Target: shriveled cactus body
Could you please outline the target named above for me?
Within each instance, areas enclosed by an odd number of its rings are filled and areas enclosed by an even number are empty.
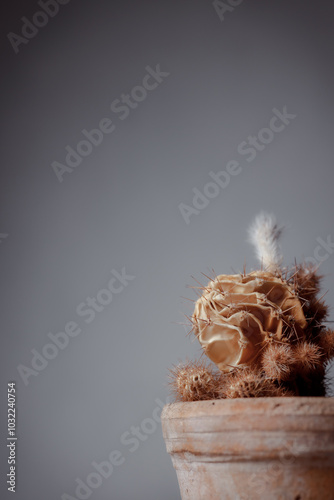
[[[289,284],[282,279],[268,272],[257,271],[244,275],[219,275],[203,288],[203,294],[196,302],[193,317],[194,331],[206,354],[223,371],[229,371],[236,367],[251,365],[262,350],[265,344],[271,340],[281,341],[292,335],[296,340],[304,338],[304,329],[307,324],[300,301]]]

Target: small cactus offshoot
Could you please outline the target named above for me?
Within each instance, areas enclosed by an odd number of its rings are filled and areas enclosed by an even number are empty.
[[[185,401],[198,401],[219,398],[219,393],[222,382],[222,375],[213,365],[209,366],[203,361],[197,361],[181,364],[171,369],[170,370],[170,385],[175,396],[176,400]]]
[[[296,265],[289,269],[281,267],[282,258],[279,248],[279,237],[282,231],[271,216],[262,213],[250,227],[250,237],[261,263],[261,270],[248,273],[215,276],[205,285],[201,286],[202,295],[197,299],[191,320],[192,328],[206,355],[215,364],[209,365],[198,361],[176,366],[171,372],[171,385],[177,400],[186,401],[226,398],[296,396],[324,396],[326,391],[325,369],[329,361],[334,358],[334,331],[329,329],[326,324],[328,308],[322,298],[318,298],[322,278],[315,269],[306,264]]]
[[[256,397],[277,397],[279,396],[284,397],[294,395],[278,383],[274,382],[256,370],[248,369],[243,369],[237,371],[229,376],[227,378],[222,388],[221,395],[226,398],[241,398],[245,397],[249,398]]]

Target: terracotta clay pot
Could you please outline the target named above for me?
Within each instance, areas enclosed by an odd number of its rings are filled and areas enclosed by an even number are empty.
[[[267,398],[216,400],[170,404],[164,407],[161,418],[164,437],[167,449],[177,473],[181,494],[183,500],[214,500],[218,499],[235,500],[251,500],[255,499],[276,500],[334,500],[334,398],[296,397],[282,398]]]

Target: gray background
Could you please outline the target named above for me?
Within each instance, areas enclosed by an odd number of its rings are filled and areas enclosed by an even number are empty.
[[[162,439],[160,425],[133,453],[119,441],[121,434],[151,417],[158,398],[166,402],[168,367],[182,359],[199,357],[199,346],[185,336],[182,313],[191,313],[191,304],[180,296],[195,297],[185,286],[212,268],[221,274],[242,269],[245,258],[248,270],[258,266],[246,238],[247,225],[262,208],[273,213],[288,226],[282,242],[286,264],[314,255],[318,237],[333,236],[333,86],[334,8],[331,2],[244,1],[221,21],[210,1],[69,1],[16,55],[7,38],[7,32],[20,33],[23,15],[30,19],[40,8],[36,1],[5,1],[2,19],[2,163],[0,231],[9,235],[0,240],[0,258],[2,297],[1,471],[7,471],[5,442],[6,432],[6,382],[16,379],[18,392],[18,500],[58,500],[64,492],[74,497],[75,478],[85,479],[93,470],[91,463],[105,461],[112,450],[119,449],[126,460],[89,497],[95,500],[114,499],[170,500],[179,498],[177,479]],[[62,184],[58,181],[50,163],[64,160],[66,144],[74,147],[82,138],[81,130],[95,128],[103,117],[113,118],[116,128],[71,174],[65,174]],[[30,366],[32,348],[40,351],[49,340],[46,334],[59,332],[69,320],[76,320],[83,331],[25,387],[16,369],[19,364]],[[192,204],[192,188],[204,189],[211,171],[221,171],[231,159],[239,160],[242,170],[199,215],[192,215],[187,226],[178,209],[179,203]],[[136,278],[88,325],[76,313],[77,305],[106,286],[112,269],[123,269]],[[157,66],[170,74],[123,122],[110,109],[110,103],[142,82],[146,65]],[[250,163],[237,150],[238,144],[268,125],[274,107],[284,109],[298,116]],[[334,304],[333,254],[321,265],[328,304]],[[1,498],[10,498],[2,474]]]

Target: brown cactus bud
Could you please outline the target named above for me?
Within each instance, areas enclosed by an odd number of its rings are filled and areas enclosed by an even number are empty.
[[[296,368],[300,374],[307,374],[318,369],[322,366],[323,362],[323,356],[321,348],[313,343],[307,342],[299,342],[293,349],[295,361]]]
[[[308,324],[308,328],[317,328],[326,318],[328,314],[328,307],[325,302],[319,299],[314,298],[310,301],[305,303],[304,310],[305,314]]]
[[[271,379],[275,379],[279,381],[284,381],[288,380],[291,376],[293,365],[295,360],[292,348],[287,344],[271,343],[264,352],[262,358],[262,366],[267,376]]]
[[[265,377],[261,373],[248,369],[240,369],[228,377],[222,389],[222,392],[226,398],[238,398],[269,397],[293,396],[293,394],[281,386],[273,383],[273,381]]]
[[[176,366],[170,370],[170,379],[169,383],[174,394],[176,400],[181,401],[196,401],[220,398],[219,389],[222,383],[222,374],[213,368],[213,366],[207,366],[204,362],[198,361],[193,362],[187,362]]]
[[[292,270],[292,274],[291,279],[294,283],[294,286],[299,296],[306,300],[310,300],[316,296],[320,290],[320,286],[322,277],[321,275],[317,274],[317,270],[313,265],[301,264],[303,265],[298,265]]]
[[[334,330],[330,330],[328,329],[323,332],[321,332],[318,338],[319,344],[322,350],[325,361],[327,361],[334,357]]]

